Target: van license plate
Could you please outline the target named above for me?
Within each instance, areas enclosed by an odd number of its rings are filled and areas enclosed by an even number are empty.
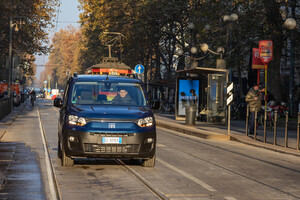
[[[111,144],[121,144],[122,142],[122,138],[120,137],[103,137],[102,139],[102,143]]]

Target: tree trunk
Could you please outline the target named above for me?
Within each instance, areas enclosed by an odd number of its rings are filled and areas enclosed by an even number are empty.
[[[266,17],[267,19],[270,36],[269,35],[270,38],[273,42],[273,60],[269,63],[268,70],[268,90],[272,94],[273,94],[277,102],[282,100],[281,87],[280,64],[281,57],[284,39],[282,26],[283,22],[280,12],[279,6],[276,2],[275,0],[263,0],[264,5],[266,10]]]

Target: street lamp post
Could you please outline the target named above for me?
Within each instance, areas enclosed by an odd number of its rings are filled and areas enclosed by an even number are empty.
[[[223,16],[223,20],[224,22],[228,22],[227,28],[226,45],[228,48],[227,53],[228,51],[229,60],[231,57],[231,46],[230,39],[232,36],[232,22],[234,22],[238,20],[238,15],[234,13],[230,14],[232,15],[225,15]],[[232,80],[232,68],[230,68],[230,74],[229,72],[230,77],[229,78],[231,82]]]
[[[8,85],[8,97],[12,97],[11,91],[12,77],[12,67],[13,69],[12,64],[12,32],[13,24],[12,20],[13,20],[12,16],[10,16],[9,27],[10,28],[9,31],[9,63],[8,61],[9,66],[9,70]]]
[[[220,57],[221,58],[217,59],[216,68],[226,69],[224,68],[226,68],[226,62],[223,58],[224,52],[225,54],[225,49],[223,47],[219,47],[217,48],[217,52],[214,51],[208,48],[210,47],[205,43],[204,43],[202,44],[201,45],[201,50],[205,53],[209,52],[215,54],[215,55],[219,55]]]
[[[13,27],[16,26],[15,29],[17,31],[19,30],[18,25],[18,23],[13,23],[13,18],[23,18],[21,17],[16,17],[10,16],[9,21],[9,59],[8,63],[9,67],[8,87],[7,92],[8,90],[8,96],[9,98],[13,98],[13,95],[12,90],[14,90],[15,89],[10,87],[12,87],[13,79],[13,70],[12,53],[12,41]],[[19,23],[20,25],[26,23],[23,21],[21,19]],[[10,105],[13,106],[13,103]]]
[[[225,54],[225,49],[222,47],[218,47],[216,52],[210,49],[206,43],[202,43],[200,49],[205,53],[209,52],[215,54],[215,55],[219,55],[220,57],[221,58],[217,59],[217,66],[215,67],[225,69],[226,67],[226,62],[223,58],[224,52]],[[190,65],[190,67],[197,67],[198,63],[197,61],[204,59],[206,56],[206,55],[202,57],[196,58],[195,55],[198,51],[197,47],[192,47],[191,50],[190,50],[193,55],[194,56],[190,56],[184,55],[184,51],[182,49],[178,49],[176,53],[179,56],[185,56],[189,57],[192,62]]]
[[[294,37],[294,29],[295,29],[297,25],[296,20],[292,18],[288,18],[284,23],[284,27],[291,31],[290,49],[291,58],[290,59],[290,72],[289,89],[289,98],[290,110],[290,114],[293,115],[293,100],[294,82],[294,58],[295,54]]]

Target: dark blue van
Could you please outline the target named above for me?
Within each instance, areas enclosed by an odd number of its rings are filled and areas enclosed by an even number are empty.
[[[58,155],[63,166],[70,166],[74,165],[74,158],[78,157],[99,158],[120,158],[141,159],[144,167],[153,167],[155,163],[156,139],[156,133],[155,120],[148,101],[144,85],[142,81],[133,77],[104,75],[75,75],[68,80],[63,99],[57,97],[54,101],[54,105],[60,108],[60,112],[58,130]]]

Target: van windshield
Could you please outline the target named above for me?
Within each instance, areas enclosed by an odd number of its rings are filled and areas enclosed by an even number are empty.
[[[71,98],[72,104],[87,105],[107,105],[111,104],[116,105],[142,106],[146,106],[146,101],[144,93],[142,88],[140,84],[132,83],[127,83],[105,82],[76,82],[72,89],[72,93]]]

